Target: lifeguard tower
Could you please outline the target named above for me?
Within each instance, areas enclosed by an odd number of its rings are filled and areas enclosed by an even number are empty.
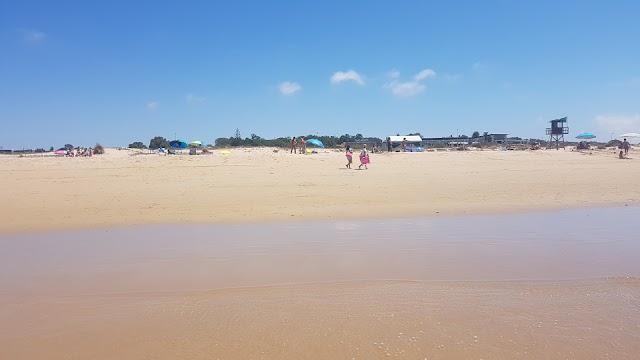
[[[555,141],[556,149],[559,149],[560,141],[564,150],[565,144],[564,135],[569,134],[569,128],[567,125],[567,117],[562,118],[553,120],[550,121],[551,127],[546,129],[546,134],[550,136],[549,141],[549,145]]]

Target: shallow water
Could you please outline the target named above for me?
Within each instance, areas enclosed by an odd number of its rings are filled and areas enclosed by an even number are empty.
[[[633,358],[640,353],[640,253],[639,228],[640,208],[630,207],[509,215],[450,217],[376,221],[324,222],[235,225],[194,225],[143,227],[44,234],[0,236],[0,338],[0,358],[100,359],[149,358],[375,358],[379,357],[422,358]]]

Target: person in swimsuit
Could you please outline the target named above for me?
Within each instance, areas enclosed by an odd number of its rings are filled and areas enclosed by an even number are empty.
[[[290,142],[291,144],[291,149],[290,153],[295,154],[296,152],[296,143],[297,145],[296,137],[292,137]]]
[[[367,164],[369,164],[370,163],[369,154],[367,150],[366,143],[364,146],[363,144],[363,150],[360,152],[360,156],[359,156],[361,164],[359,166],[359,170],[364,164],[365,169],[368,169]]]
[[[352,159],[352,155],[353,157],[352,151],[349,145],[347,145],[346,148],[346,154],[345,154],[348,161],[348,162],[346,165],[347,168],[350,169],[351,169]]]
[[[302,154],[307,154],[306,151],[306,141],[305,137],[300,137],[300,148],[299,153]]]

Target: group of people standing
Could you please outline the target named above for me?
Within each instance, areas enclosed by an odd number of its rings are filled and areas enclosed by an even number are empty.
[[[389,152],[393,152],[393,147],[392,142],[390,137],[387,137],[386,141],[387,151]],[[401,146],[402,152],[406,152],[408,143],[408,142],[405,136],[402,141]]]
[[[299,140],[298,140],[295,136],[290,139],[291,148],[290,152],[293,154],[296,154],[296,150],[299,149],[299,153],[301,154],[305,154],[305,156],[307,152],[306,149],[306,140],[304,136],[301,136]]]

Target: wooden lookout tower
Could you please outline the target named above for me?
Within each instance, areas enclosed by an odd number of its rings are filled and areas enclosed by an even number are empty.
[[[555,140],[556,149],[559,149],[560,145],[560,142],[562,142],[562,146],[564,149],[565,145],[564,135],[569,134],[569,128],[567,125],[567,117],[551,120],[551,127],[546,129],[546,134],[550,136],[549,141],[550,146]]]

